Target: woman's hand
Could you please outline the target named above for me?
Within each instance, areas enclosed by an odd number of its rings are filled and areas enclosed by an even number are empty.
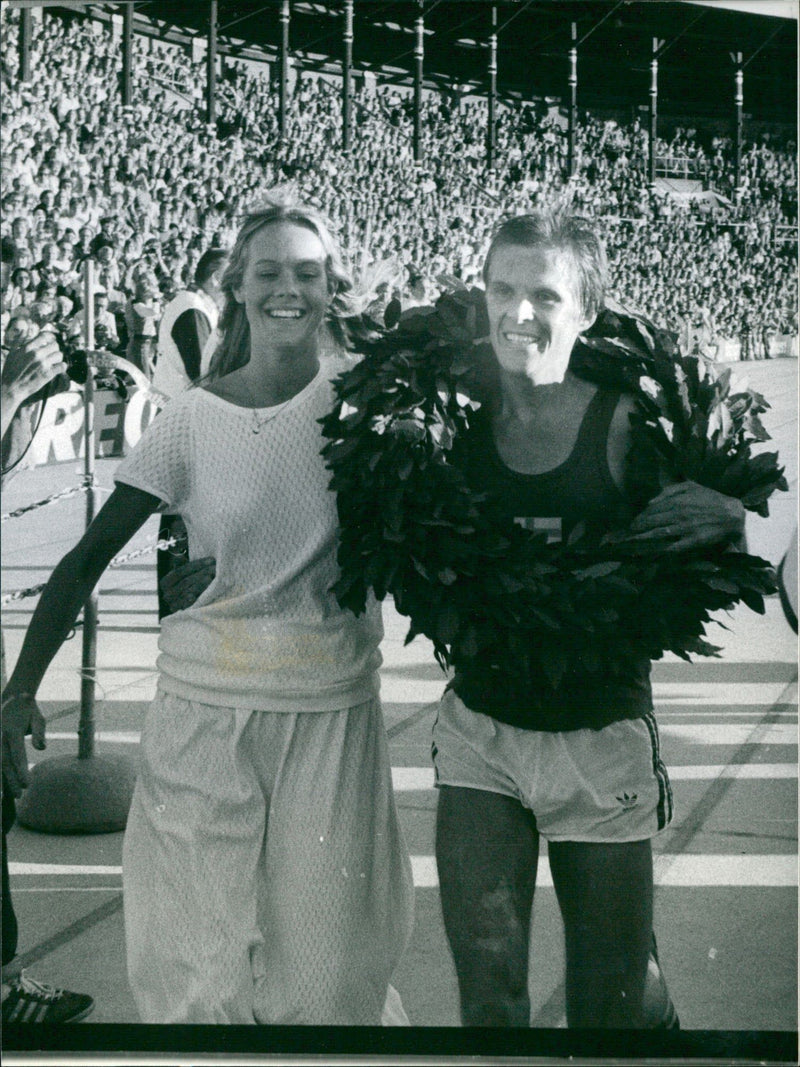
[[[2,773],[4,788],[8,788],[14,798],[18,798],[29,783],[28,761],[25,740],[26,735],[30,734],[33,747],[38,750],[44,750],[46,746],[45,731],[45,720],[34,697],[30,694],[22,693],[4,693],[2,703]]]
[[[744,536],[745,509],[740,500],[694,482],[688,481],[670,485],[650,501],[648,505],[633,521],[630,528],[633,535],[627,540],[640,543],[655,542],[663,543],[663,550],[671,552],[735,541]]]
[[[189,608],[213,581],[216,574],[216,560],[211,557],[205,557],[182,565],[169,572],[160,582],[160,591],[171,613]]]

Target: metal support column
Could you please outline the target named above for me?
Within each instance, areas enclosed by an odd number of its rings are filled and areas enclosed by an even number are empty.
[[[134,4],[126,1],[123,5],[122,61],[121,95],[123,106],[127,107],[132,105],[132,65],[133,43],[133,24]]]
[[[206,98],[206,120],[208,124],[213,124],[216,120],[217,61],[218,0],[210,0],[209,7],[209,19],[207,61]]]
[[[576,169],[576,150],[577,104],[577,23],[571,22],[571,46],[569,52],[569,71],[568,80],[570,99],[568,117],[568,175],[572,178]]]
[[[282,0],[279,19],[281,26],[280,61],[279,66],[279,139],[281,143],[285,142],[287,127],[287,103],[289,68],[289,40],[290,18],[290,0]]]
[[[414,118],[413,147],[414,161],[418,163],[422,161],[422,121],[421,117],[424,50],[424,0],[417,0],[418,14],[415,24],[415,34],[414,57],[415,66],[414,81]]]
[[[650,97],[649,128],[649,157],[648,178],[651,186],[655,185],[656,172],[657,109],[658,105],[658,61],[657,56],[663,42],[654,37],[652,41],[652,59],[650,65],[651,76],[649,93]]]
[[[497,5],[493,3],[491,11],[491,32],[489,38],[489,59],[488,66],[489,84],[486,147],[487,167],[490,171],[494,168],[496,143],[496,113],[497,79],[498,68],[497,59]]]
[[[731,57],[736,67],[735,76],[734,111],[734,182],[737,193],[741,189],[742,179],[741,162],[743,138],[743,78],[742,52],[731,53]]]
[[[31,78],[31,54],[32,32],[32,12],[30,8],[23,8],[21,12],[18,44],[19,48],[19,82],[29,82]]]
[[[344,0],[343,57],[342,86],[342,147],[344,152],[349,152],[351,147],[352,130],[351,126],[352,116],[352,60],[354,35],[353,30],[353,0]]]
[[[98,594],[95,588],[83,606],[83,618],[81,677],[81,707],[78,728],[78,759],[87,759],[93,756],[95,733],[95,688],[98,612]],[[87,529],[93,521],[96,509],[95,480],[95,425],[94,376],[90,365],[83,389],[84,423],[84,480],[86,488],[85,525]],[[90,258],[85,261],[84,274],[84,337],[87,354],[93,352],[94,345],[94,261]]]

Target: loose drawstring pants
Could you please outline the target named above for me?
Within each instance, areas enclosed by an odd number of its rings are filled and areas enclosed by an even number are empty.
[[[413,912],[413,882],[393,799],[387,742],[378,699],[336,712],[275,713],[214,707],[159,693],[148,714],[141,742],[141,766],[125,835],[123,862],[126,937],[130,983],[142,1020],[147,1023],[250,1023],[328,1025],[379,1025],[385,1002],[397,996],[388,984],[409,936]]]

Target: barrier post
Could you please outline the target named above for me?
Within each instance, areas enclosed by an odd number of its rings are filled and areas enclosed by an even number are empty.
[[[81,709],[78,729],[79,759],[92,757],[94,750],[95,721],[94,717],[98,611],[98,594],[95,588],[83,606],[83,622],[81,681]],[[84,423],[84,471],[86,490],[86,509],[85,524],[87,529],[94,518],[96,506],[95,479],[95,420],[94,377],[90,365],[83,389]],[[90,257],[84,264],[84,335],[87,354],[94,350],[94,263]]]
[[[46,758],[32,768],[29,785],[17,804],[17,819],[21,826],[40,832],[58,834],[90,834],[122,831],[125,827],[135,784],[135,765],[126,753],[95,754],[95,702],[98,606],[98,594],[95,588],[84,605],[81,670],[81,698],[78,731],[78,754]],[[88,365],[87,379],[83,389],[85,462],[86,526],[90,524],[94,516],[96,499],[94,480],[95,471],[94,382],[91,354],[94,349],[94,264],[89,258],[84,265],[84,335]]]

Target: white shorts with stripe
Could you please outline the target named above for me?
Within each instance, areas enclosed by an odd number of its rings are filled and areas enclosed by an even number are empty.
[[[413,914],[413,887],[410,864],[395,810],[385,730],[378,699],[337,712],[276,713],[212,707],[159,692],[148,713],[142,737],[139,775],[125,835],[123,862],[125,921],[130,983],[142,1020],[147,1023],[366,1025],[403,1021],[402,1008],[389,982],[410,934]]]
[[[598,730],[585,729],[557,732],[536,731],[515,727],[468,708],[451,689],[442,696],[434,725],[432,750],[436,785],[462,786],[512,796],[535,815],[538,830],[547,840],[609,843],[651,839],[668,825],[673,815],[672,794],[666,767],[661,759],[658,731],[654,715],[616,722]]]

